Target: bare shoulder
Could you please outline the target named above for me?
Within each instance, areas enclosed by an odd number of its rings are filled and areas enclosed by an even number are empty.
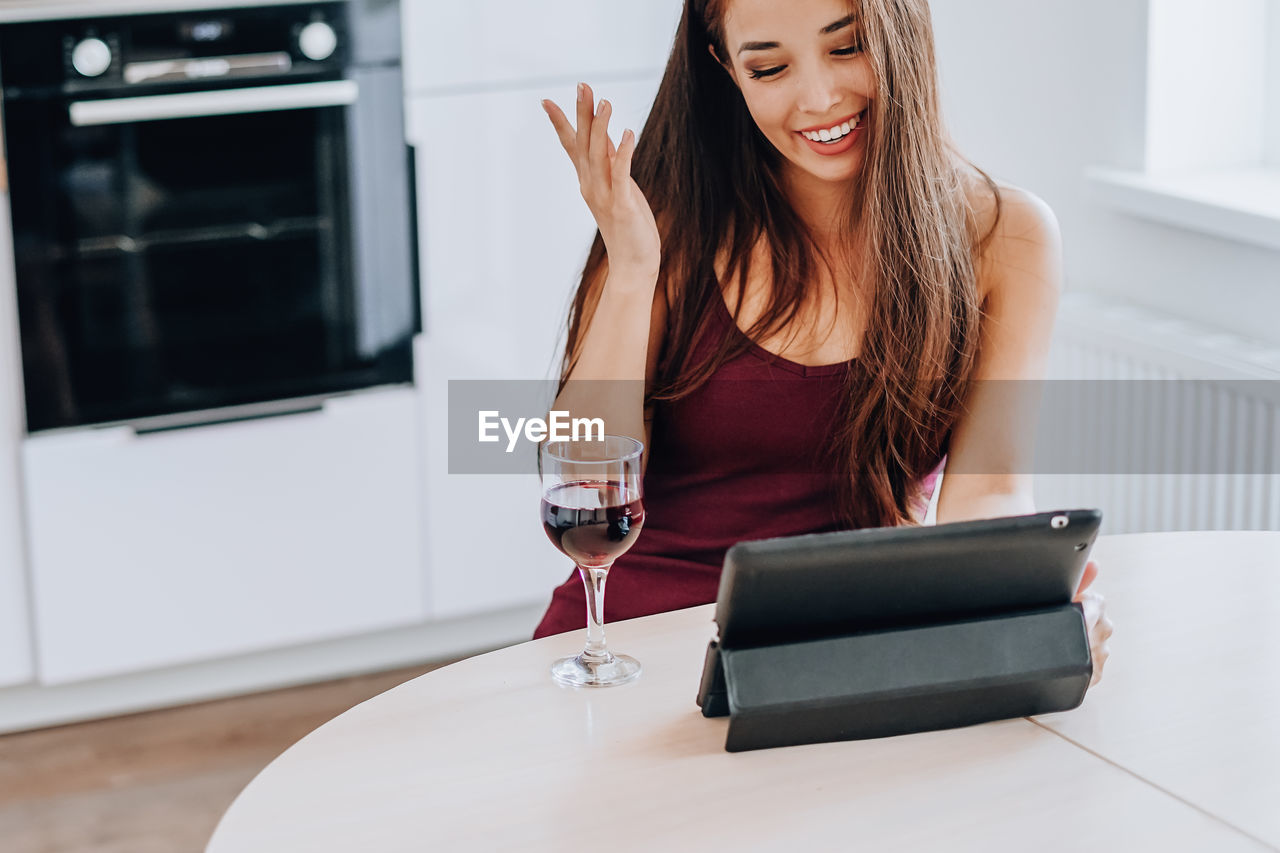
[[[1051,208],[1041,199],[1029,191],[1007,184],[998,184],[995,192],[976,172],[966,186],[968,199],[976,218],[980,237],[985,237],[978,256],[978,274],[980,295],[984,299],[1007,287],[1043,289],[1055,292],[1061,289],[1061,240],[1058,222]]]
[[[1000,199],[1000,215],[995,224],[993,242],[1006,244],[1002,248],[1008,249],[1008,243],[1020,241],[1034,243],[1046,247],[1056,247],[1060,242],[1058,222],[1051,208],[1041,199],[1027,190],[1009,185],[999,185]]]

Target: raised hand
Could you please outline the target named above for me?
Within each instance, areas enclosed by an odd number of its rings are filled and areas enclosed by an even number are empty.
[[[624,132],[616,149],[608,134],[608,125],[612,112],[611,103],[601,100],[597,111],[592,90],[584,83],[578,86],[576,128],[569,122],[564,113],[554,102],[545,99],[542,103],[577,173],[581,192],[600,230],[608,256],[610,270],[625,269],[656,280],[661,258],[660,238],[652,210],[639,187],[631,176],[631,161],[635,148],[635,133],[629,129]]]

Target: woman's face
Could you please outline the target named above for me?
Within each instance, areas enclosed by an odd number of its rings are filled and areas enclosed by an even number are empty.
[[[865,127],[876,88],[873,72],[859,42],[857,22],[850,13],[848,0],[729,0],[724,21],[725,43],[729,56],[716,58],[729,69],[758,128],[786,159],[796,177],[807,175],[828,182],[847,182],[857,177],[866,156]]]

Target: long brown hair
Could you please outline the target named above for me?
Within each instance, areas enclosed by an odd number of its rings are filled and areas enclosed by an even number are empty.
[[[936,466],[959,417],[975,364],[980,310],[975,261],[986,239],[966,198],[964,175],[941,122],[931,22],[927,0],[852,0],[858,37],[879,83],[870,118],[866,161],[851,193],[841,230],[871,301],[856,370],[852,370],[829,452],[841,476],[837,516],[852,527],[871,527],[915,523],[920,481]],[[819,263],[831,266],[781,188],[782,156],[757,128],[736,85],[707,49],[726,58],[723,23],[728,0],[686,0],[668,65],[633,157],[633,175],[664,227],[659,282],[670,312],[655,382],[646,391],[646,403],[679,399],[695,391],[721,364],[791,323],[806,304]],[[701,365],[689,365],[691,349],[714,300],[723,298],[716,270],[717,256],[726,257],[725,278],[736,283],[740,311],[754,247],[763,239],[771,259],[771,293],[764,311],[745,337],[729,335]],[[566,382],[607,253],[597,231],[570,313],[560,384]],[[999,217],[1000,195],[993,182],[984,175]]]

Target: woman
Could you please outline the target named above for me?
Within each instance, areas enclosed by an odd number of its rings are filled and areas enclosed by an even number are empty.
[[[938,522],[1034,512],[1028,457],[1031,436],[989,381],[1041,378],[1061,283],[1058,229],[1049,208],[1025,191],[997,185],[955,153],[940,121],[928,0],[687,0],[669,62],[641,141],[628,129],[615,147],[607,132],[612,106],[580,84],[574,125],[551,101],[542,102],[579,177],[581,191],[599,227],[572,308],[557,408],[585,407],[573,392],[579,380],[615,380],[610,401],[590,403],[614,431],[646,442],[645,531],[610,571],[609,619],[616,620],[714,601],[724,552],[735,541],[847,528],[919,523],[945,457],[948,470],[936,503]],[[572,576],[555,594],[536,636],[582,628],[585,608],[582,583]],[[1097,595],[1085,592],[1098,570],[1091,562],[1081,585],[1098,679],[1111,630]]]

